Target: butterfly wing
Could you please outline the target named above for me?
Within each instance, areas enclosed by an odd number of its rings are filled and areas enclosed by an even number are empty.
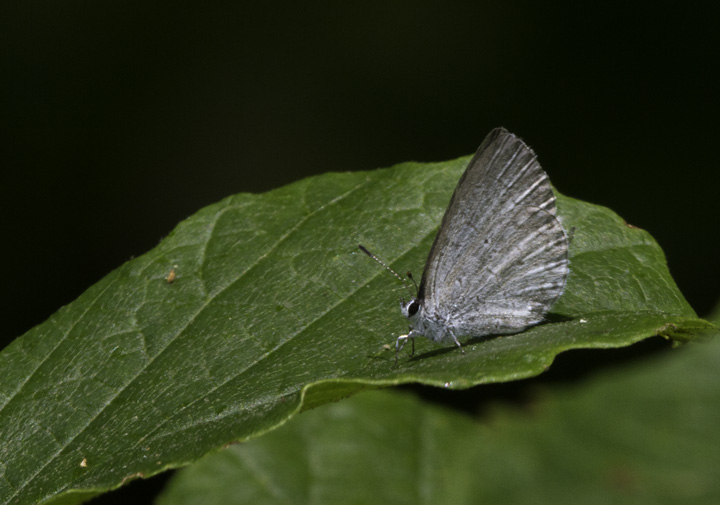
[[[420,289],[425,317],[442,321],[459,334],[475,336],[518,331],[538,322],[562,293],[568,272],[568,241],[563,228],[556,216],[555,198],[547,176],[538,163],[534,152],[519,138],[499,127],[485,138],[456,187],[427,261]]]

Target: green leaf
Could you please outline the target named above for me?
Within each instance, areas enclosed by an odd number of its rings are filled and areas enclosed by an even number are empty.
[[[720,430],[716,429],[720,411],[720,339],[708,344],[693,344],[644,361],[639,367],[608,370],[582,384],[545,386],[524,410],[497,404],[480,424],[461,414],[422,402],[405,394],[378,391],[360,394],[349,400],[307,412],[263,438],[210,455],[175,475],[158,501],[158,505],[208,505],[312,503],[318,504],[429,503],[442,505],[551,503],[556,504],[720,504]]]
[[[0,354],[0,501],[4,503],[76,503],[135,478],[182,466],[231,441],[249,439],[274,428],[300,410],[341,398],[361,389],[415,381],[454,388],[527,377],[541,373],[559,352],[575,348],[624,346],[653,335],[687,340],[713,326],[697,318],[670,278],[662,252],[647,232],[630,227],[607,209],[563,197],[558,200],[565,225],[576,229],[571,252],[571,276],[551,322],[514,336],[469,341],[465,354],[422,340],[413,359],[403,356],[398,367],[393,367],[393,353],[383,350],[407,327],[397,307],[398,289],[393,278],[356,249],[362,242],[401,269],[421,269],[451,193],[468,159],[436,164],[408,164],[367,173],[339,173],[310,178],[262,195],[239,194],[207,207],[183,222],[152,251],[121,266],[46,321],[14,342]],[[171,283],[166,280],[172,270],[177,278]]]

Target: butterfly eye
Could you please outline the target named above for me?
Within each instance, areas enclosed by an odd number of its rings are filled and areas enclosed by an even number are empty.
[[[414,316],[418,311],[420,307],[420,305],[418,301],[417,300],[413,300],[409,305],[407,309],[408,313],[408,316]]]

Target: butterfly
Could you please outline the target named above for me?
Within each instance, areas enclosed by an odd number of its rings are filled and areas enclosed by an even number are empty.
[[[496,128],[488,134],[469,163],[456,187],[430,251],[416,295],[408,301],[401,300],[401,311],[409,322],[409,333],[397,337],[395,358],[408,340],[414,341],[415,337],[422,336],[438,342],[451,341],[462,350],[458,337],[463,336],[475,337],[516,333],[542,321],[564,290],[569,272],[568,237],[557,216],[556,201],[548,176],[538,163],[536,154],[518,137],[503,128]],[[363,246],[359,246],[361,250],[383,265],[402,281],[400,276]]]

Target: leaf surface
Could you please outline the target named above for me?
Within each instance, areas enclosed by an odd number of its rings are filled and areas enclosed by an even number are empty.
[[[720,410],[720,339],[707,343],[691,344],[644,361],[640,366],[612,369],[578,384],[552,384],[536,391],[533,400],[522,408],[495,404],[483,422],[398,392],[372,391],[300,415],[268,436],[213,454],[176,474],[156,504],[161,505],[210,505],[310,503],[318,504],[431,503],[441,505],[551,503],[557,505],[583,503],[593,504],[715,504],[720,502],[720,433],[716,428]]]
[[[413,359],[403,355],[398,367],[393,367],[393,353],[384,349],[407,327],[398,309],[397,281],[356,249],[362,242],[402,271],[421,269],[452,191],[469,158],[444,163],[403,165],[365,173],[333,173],[307,179],[261,195],[239,194],[203,209],[185,221],[153,250],[123,265],[0,353],[0,502],[19,504],[42,502],[76,503],[135,478],[182,466],[231,441],[244,440],[271,430],[300,410],[339,399],[361,389],[416,381],[453,388],[539,375],[560,351],[576,348],[624,346],[656,334],[688,341],[713,326],[697,318],[669,276],[662,251],[647,232],[630,227],[607,209],[560,196],[558,209],[566,227],[575,229],[568,286],[548,322],[515,336],[470,340],[463,353],[422,340]]]

